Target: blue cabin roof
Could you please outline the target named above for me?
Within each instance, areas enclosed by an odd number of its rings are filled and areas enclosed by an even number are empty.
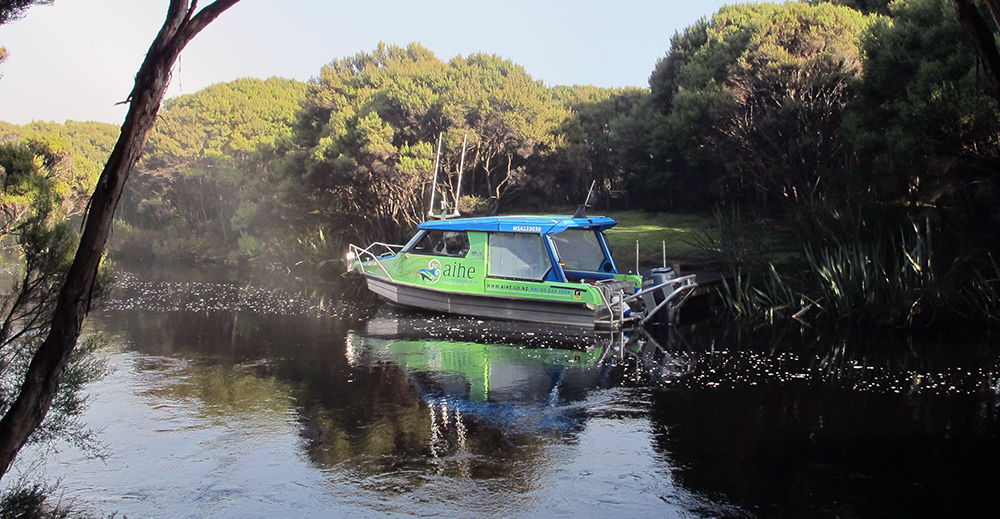
[[[421,229],[455,231],[461,230],[474,231],[493,231],[552,234],[564,231],[568,229],[594,229],[603,231],[614,227],[618,222],[611,218],[602,216],[579,218],[551,215],[553,216],[506,216],[462,218],[426,221],[417,226]]]

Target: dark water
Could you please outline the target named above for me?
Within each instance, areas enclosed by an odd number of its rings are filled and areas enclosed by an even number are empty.
[[[863,333],[821,338],[756,336],[715,329],[700,332],[612,334],[401,313],[382,308],[372,315],[356,304],[323,297],[322,286],[307,294],[240,282],[194,281],[171,274],[126,275],[114,299],[91,319],[91,326],[111,338],[104,351],[114,371],[94,387],[87,424],[101,430],[110,455],[104,460],[88,459],[68,447],[32,467],[60,480],[66,498],[97,512],[134,518],[161,517],[996,517],[1000,508],[1000,343],[986,339],[876,338]]]

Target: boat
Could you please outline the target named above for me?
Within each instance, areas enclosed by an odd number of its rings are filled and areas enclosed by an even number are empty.
[[[365,247],[351,245],[346,257],[349,271],[363,276],[370,290],[393,305],[466,316],[607,329],[641,326],[651,322],[674,322],[676,311],[697,287],[694,275],[678,276],[669,268],[654,269],[645,276],[620,272],[603,233],[617,224],[614,219],[603,216],[587,216],[580,210],[574,215],[463,217],[432,219],[419,224],[416,234],[404,246],[377,242]]]

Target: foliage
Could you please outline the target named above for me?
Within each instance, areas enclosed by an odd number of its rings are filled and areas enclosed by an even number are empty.
[[[895,0],[808,0],[807,3],[814,5],[825,3],[831,3],[837,5],[846,6],[866,14],[880,14],[885,15],[889,14],[889,5]]]
[[[473,193],[494,200],[498,205],[505,196],[518,192],[527,179],[531,164],[552,150],[557,143],[557,128],[570,116],[563,105],[553,98],[552,91],[526,73],[522,67],[494,55],[474,54],[466,58],[457,57],[450,62],[450,74],[456,86],[445,93],[443,109],[447,124],[468,135],[471,157]]]
[[[51,5],[54,0],[0,0],[0,26],[19,19],[24,16],[26,10],[34,5]]]
[[[963,287],[961,296],[964,303],[970,310],[971,316],[979,317],[985,325],[994,326],[1000,323],[1000,265],[991,253],[982,264],[972,269],[972,273],[968,278],[967,285]]]
[[[7,519],[65,519],[86,516],[75,511],[60,501],[54,504],[51,503],[51,496],[58,491],[55,486],[42,483],[32,483],[25,481],[20,481],[12,488],[6,490],[0,498],[0,517]]]
[[[305,85],[294,80],[273,77],[266,80],[247,78],[211,85],[195,93],[172,98],[164,102],[161,117],[149,139],[145,149],[144,168],[159,169],[208,157],[227,157],[237,161],[246,161],[257,151],[274,149],[285,139],[291,137],[291,123],[304,95]]]
[[[730,199],[746,198],[760,204],[782,204],[801,199],[823,198],[826,184],[847,161],[838,132],[843,112],[856,95],[851,83],[860,71],[858,38],[867,21],[857,10],[826,4],[812,6],[798,3],[729,5],[671,38],[671,52],[659,62],[650,79],[648,114],[635,114],[636,135],[647,135],[648,147],[660,152],[649,156],[647,174],[634,182],[640,188],[660,187],[697,177],[717,195]]]
[[[42,427],[50,411],[59,409],[60,387],[73,385],[66,376],[73,359],[84,321],[98,292],[99,279],[105,246],[125,183],[139,158],[157,116],[173,65],[188,42],[217,17],[240,0],[216,0],[198,10],[197,1],[171,0],[165,22],[150,48],[137,74],[133,90],[129,97],[129,109],[115,148],[102,171],[99,182],[87,207],[84,229],[71,264],[58,288],[46,291],[55,294],[53,310],[45,320],[49,323],[48,332],[34,336],[39,346],[33,351],[19,389],[0,420],[0,477],[8,471],[21,449]]]
[[[438,185],[434,187],[436,202],[443,200],[449,212],[456,210],[456,195],[464,195],[459,209],[481,214],[497,212],[505,200],[545,200],[531,193],[563,192],[567,198],[580,199],[588,178],[600,176],[613,186],[615,173],[604,165],[610,146],[607,138],[588,148],[614,113],[589,115],[584,98],[620,103],[605,92],[580,94],[572,105],[582,113],[570,124],[570,95],[561,99],[515,64],[494,55],[476,54],[445,63],[415,43],[405,48],[381,44],[375,51],[332,61],[307,85],[275,78],[264,81],[248,79],[219,85],[168,101],[146,149],[141,167],[127,191],[115,244],[135,251],[134,257],[162,254],[175,258],[246,261],[283,268],[298,264],[323,264],[306,258],[314,255],[315,235],[325,234],[324,246],[366,236],[389,241],[402,239],[410,226],[425,218],[440,136],[442,140]],[[643,95],[638,90],[613,94],[628,102]],[[561,129],[576,124],[573,139],[562,138]],[[588,162],[582,172],[574,166]],[[464,167],[459,187],[459,166]]]
[[[934,0],[904,0],[856,4],[867,12],[883,13],[867,17],[829,3],[729,6],[673,37],[671,50],[651,76],[649,101],[619,123],[634,142],[618,148],[633,157],[633,174],[625,178],[633,195],[679,188],[695,178],[712,188],[700,191],[731,207],[717,234],[708,235],[701,245],[717,251],[735,277],[728,287],[732,314],[773,321],[797,317],[829,322],[849,321],[907,326],[954,319],[990,320],[995,311],[993,275],[978,249],[997,246],[997,191],[994,185],[1000,159],[1000,115],[988,81],[976,67],[976,54],[961,28],[950,3]],[[781,216],[791,226],[802,249],[785,257],[755,220],[740,220],[736,204],[762,216]],[[930,234],[940,236],[935,245],[938,262],[931,264]],[[645,203],[663,207],[673,203],[665,196]],[[786,265],[768,266],[781,257]]]
[[[777,266],[766,261],[734,262],[731,268],[735,276],[723,285],[723,299],[729,318],[757,324],[784,325],[792,321],[815,326],[846,324],[910,329],[972,322],[994,327],[1000,320],[1000,269],[991,256],[963,256],[951,261],[943,261],[936,251],[941,248],[932,243],[933,229],[928,221],[901,227],[895,232],[857,217],[847,216],[834,234],[803,242],[798,255],[786,264]],[[717,240],[715,252],[725,258],[739,257],[742,241]],[[742,236],[745,232],[733,232],[740,224],[725,214],[717,213],[722,236]],[[827,222],[813,222],[810,228],[831,228]]]
[[[18,141],[20,137],[20,126],[9,123],[0,121],[0,142]]]
[[[296,139],[305,152],[295,158],[287,175],[301,177],[296,186],[300,191],[294,194],[313,218],[303,223],[309,235],[324,229],[333,233],[329,226],[363,215],[366,222],[357,232],[395,239],[401,228],[420,221],[433,172],[438,133],[444,131],[441,92],[452,85],[445,65],[419,44],[404,48],[381,45],[372,53],[331,61],[310,83]],[[449,133],[448,148],[453,149],[455,137]]]
[[[858,324],[902,326],[925,325],[939,312],[948,313],[955,311],[954,302],[958,294],[946,287],[951,273],[941,274],[937,272],[933,259],[929,229],[915,225],[887,235],[878,226],[868,226],[861,222],[852,239],[834,239],[830,245],[817,246],[807,243],[803,245],[801,263],[793,268],[786,268],[783,274],[771,264],[736,267],[734,281],[726,283],[724,299],[731,316],[775,324],[793,318],[814,323],[848,322]]]
[[[683,268],[694,265],[705,266],[715,258],[697,244],[698,237],[712,227],[713,220],[701,214],[653,214],[636,211],[612,211],[605,214],[620,223],[605,233],[607,241],[619,263],[618,268],[624,270],[631,270],[637,241],[639,244],[639,258],[640,269],[662,266],[664,259],[664,247],[668,255],[665,259],[667,266],[679,266]]]
[[[72,188],[73,193],[74,211],[81,212],[95,184],[99,175],[113,148],[119,133],[118,126],[105,123],[67,121],[62,124],[36,121],[21,126],[19,132],[21,141],[42,143],[48,147],[48,153],[61,157],[64,163],[66,181]]]
[[[865,33],[862,40],[865,72],[859,86],[860,100],[845,120],[844,133],[859,161],[864,183],[881,200],[904,200],[913,212],[934,208],[935,218],[950,226],[949,233],[968,234],[964,227],[990,222],[997,202],[995,179],[1000,156],[1000,104],[988,93],[989,83],[979,72],[975,53],[957,21],[950,3],[934,0],[908,0],[891,4],[892,19],[880,18]],[[982,235],[990,234],[995,227],[982,228]]]
[[[0,414],[6,414],[19,392],[30,362],[49,329],[57,296],[77,246],[77,236],[67,219],[83,211],[90,193],[119,132],[115,126],[100,123],[79,123],[68,121],[64,124],[36,122],[21,126],[4,125],[0,152],[0,239],[5,239],[5,264],[7,286],[0,293]],[[99,343],[97,336],[88,339],[72,354],[49,413],[27,441],[54,449],[56,440],[67,442],[80,448],[86,453],[100,455],[103,447],[79,419],[86,407],[83,387],[104,375],[107,367],[92,353]],[[35,503],[37,516],[60,516],[59,506],[49,510],[35,489],[26,493],[12,492],[5,497],[5,506],[16,508],[29,502],[32,495],[41,499]],[[95,301],[100,299],[112,282],[103,269]]]
[[[30,141],[26,143],[0,143],[0,176],[3,182],[0,191],[0,239],[41,222],[58,221],[70,213],[74,204],[71,198],[71,183],[73,179],[63,157],[53,152],[49,146],[39,141]]]
[[[544,186],[540,181],[536,191],[544,194],[549,204],[579,204],[589,191],[592,182],[596,182],[597,190],[594,198],[600,198],[600,194],[609,191],[619,191],[624,189],[623,179],[631,165],[622,160],[617,148],[631,142],[618,134],[620,120],[631,115],[634,110],[645,101],[648,94],[644,89],[633,88],[615,89],[604,89],[591,86],[555,86],[552,94],[569,109],[571,114],[559,130],[559,142],[553,154],[547,159],[544,167],[548,174],[543,176]]]
[[[302,176],[295,183],[297,203],[313,216],[302,223],[309,234],[325,229],[331,235],[347,221],[355,222],[354,235],[400,240],[407,228],[422,220],[432,191],[436,191],[435,202],[443,199],[449,213],[454,210],[457,191],[488,201],[495,212],[504,199],[528,186],[528,167],[556,145],[556,130],[569,114],[553,97],[551,91],[509,60],[485,53],[453,58],[447,65],[418,43],[403,47],[381,44],[374,51],[330,62],[311,82],[296,135],[297,144],[306,150],[289,163],[289,177]],[[438,185],[432,188],[439,135],[442,140]],[[463,162],[463,142],[466,148],[461,188],[458,184],[458,168]]]
[[[669,51],[652,72],[648,89],[606,89],[582,85],[547,87],[509,60],[482,52],[444,62],[418,43],[403,47],[381,44],[374,50],[331,61],[307,84],[281,79],[241,79],[168,101],[124,202],[117,242],[147,256],[251,262],[276,267],[332,265],[324,256],[351,240],[401,241],[415,223],[425,218],[431,189],[450,213],[481,214],[579,204],[595,180],[594,206],[625,190],[631,210],[704,212],[717,203],[730,215],[741,212],[771,223],[786,218],[802,243],[837,248],[837,244],[812,238],[846,235],[844,214],[898,226],[927,219],[948,259],[975,247],[995,247],[999,190],[994,184],[1000,153],[1000,114],[950,3],[942,0],[815,0],[782,4],[760,3],[726,6],[673,36]],[[47,137],[51,150],[69,149],[54,138],[68,133],[52,123],[33,123],[22,128],[0,127],[0,139]],[[768,247],[747,228],[735,233],[746,245],[744,259],[729,258],[734,268],[765,272],[763,258],[751,267],[749,246]],[[75,137],[61,137],[78,157],[100,157],[77,146]],[[438,184],[432,187],[439,135],[442,141]],[[85,184],[87,168],[75,166],[75,183]],[[974,240],[968,230],[983,229]]]
[[[3,234],[16,236],[17,259],[5,265],[10,271],[10,286],[0,294],[0,414],[5,413],[17,395],[29,363],[49,328],[57,295],[77,246],[77,235],[65,219],[74,205],[69,202],[79,187],[79,178],[72,175],[64,157],[54,153],[41,141],[0,143],[0,161],[4,182],[0,197]],[[77,419],[85,407],[85,400],[80,392],[83,386],[103,375],[104,366],[90,354],[97,343],[93,342],[75,350],[49,416],[35,431],[29,441],[50,444],[53,439],[64,440],[97,454],[101,448],[92,435]],[[106,278],[102,283],[103,290],[110,286]]]
[[[4,46],[0,46],[0,65],[1,65],[6,62],[9,56],[9,51]],[[0,73],[0,78],[2,78],[2,73]]]
[[[247,78],[209,86],[199,92],[167,100],[145,148],[144,158],[126,191],[120,214],[124,231],[117,237],[118,243],[150,251],[157,246],[165,258],[225,258],[256,222],[251,216],[271,201],[267,196],[274,193],[273,171],[288,145],[294,120],[305,91],[305,84],[277,77],[264,80]],[[155,245],[156,240],[168,236],[175,246]],[[178,239],[187,244],[177,244]]]
[[[759,275],[770,269],[771,255],[775,247],[768,224],[758,216],[744,214],[739,207],[732,207],[728,211],[716,205],[713,211],[715,227],[711,230],[704,230],[689,241],[698,248],[715,257],[715,263],[721,266],[724,272],[745,274],[753,281],[760,279]]]

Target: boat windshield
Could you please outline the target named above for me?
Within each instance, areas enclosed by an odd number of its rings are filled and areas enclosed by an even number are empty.
[[[540,235],[535,234],[501,233],[490,233],[489,238],[489,256],[487,268],[487,276],[514,279],[534,280],[539,281],[545,278],[552,266],[551,260]]]
[[[558,258],[565,270],[597,272],[605,264],[606,258],[597,237],[597,233],[591,230],[577,229],[569,229],[551,236],[552,241],[556,248]]]

